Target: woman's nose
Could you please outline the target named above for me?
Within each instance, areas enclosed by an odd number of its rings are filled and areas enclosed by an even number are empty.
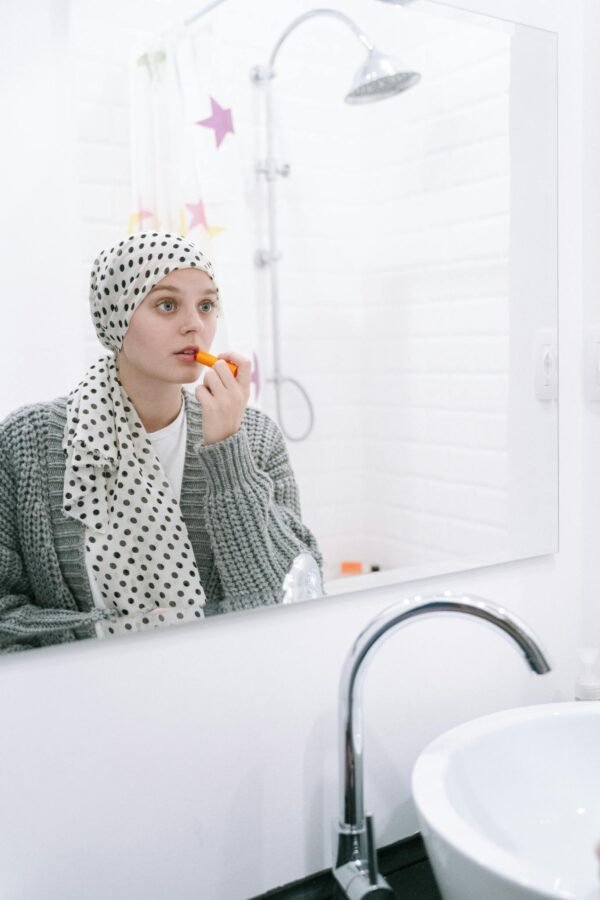
[[[182,333],[188,333],[192,331],[203,332],[207,324],[204,318],[197,312],[196,313],[188,314],[185,318],[182,324]]]

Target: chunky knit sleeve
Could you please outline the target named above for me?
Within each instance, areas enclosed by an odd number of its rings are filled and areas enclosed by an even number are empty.
[[[26,430],[3,423],[0,427],[0,652],[4,653],[73,640],[77,638],[72,629],[84,625],[92,625],[97,616],[55,606],[53,600],[52,581],[51,548],[45,524],[45,511],[36,490],[35,478],[36,462]],[[40,595],[31,578],[31,574],[41,569],[48,582],[46,597]],[[35,559],[27,544],[28,538],[30,545],[35,544]]]
[[[295,557],[302,551],[309,551],[321,567],[322,558],[314,536],[302,522],[298,489],[281,431],[273,420],[253,409],[247,411],[243,426],[238,433],[216,444],[198,447],[198,453],[207,476],[207,488],[205,520],[223,591],[222,612],[280,603],[283,592],[283,581]]]

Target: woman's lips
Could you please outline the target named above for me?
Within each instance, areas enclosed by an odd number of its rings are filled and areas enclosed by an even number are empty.
[[[192,347],[192,349],[179,352],[175,354],[181,361],[188,363],[193,363],[197,365],[195,357],[196,349]]]

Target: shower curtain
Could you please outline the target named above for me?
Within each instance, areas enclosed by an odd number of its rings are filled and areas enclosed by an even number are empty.
[[[245,164],[236,130],[236,109],[231,100],[231,82],[227,77],[227,56],[217,50],[209,26],[191,33],[183,27],[173,28],[132,60],[131,81],[132,161],[132,204],[127,233],[156,229],[175,232],[187,237],[203,250],[214,264],[222,301],[223,314],[220,320],[212,352],[235,350],[250,358],[253,364],[250,403],[256,407],[260,400],[260,366],[258,358],[258,322],[251,222],[251,168]]]

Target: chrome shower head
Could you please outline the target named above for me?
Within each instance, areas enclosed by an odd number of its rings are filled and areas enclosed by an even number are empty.
[[[319,16],[335,17],[352,30],[361,43],[367,48],[368,56],[356,74],[349,92],[344,99],[347,103],[356,105],[387,98],[403,91],[420,81],[420,74],[404,67],[378,51],[370,40],[346,14],[334,9],[313,9],[299,16],[285,29],[273,48],[267,67],[253,67],[251,78],[257,84],[270,81],[275,75],[275,62],[283,43],[298,26],[309,19]]]
[[[422,76],[418,73],[410,70],[381,53],[374,48],[369,51],[367,58],[355,75],[351,88],[345,98],[346,102],[350,104],[363,104],[387,98],[404,91],[417,83]]]

